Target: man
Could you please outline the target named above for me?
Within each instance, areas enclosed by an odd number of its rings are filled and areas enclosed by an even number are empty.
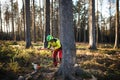
[[[48,35],[47,38],[48,44],[47,48],[50,49],[52,46],[54,50],[53,51],[53,62],[54,66],[57,66],[58,61],[57,63],[57,55],[59,60],[60,60],[61,63],[62,57],[62,47],[59,39],[55,38],[51,35]]]

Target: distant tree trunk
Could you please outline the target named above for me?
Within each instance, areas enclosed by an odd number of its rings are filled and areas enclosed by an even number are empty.
[[[60,25],[59,27],[60,22],[59,11],[59,5],[57,7],[57,11],[56,15],[57,19],[57,25],[56,23],[57,27],[57,34],[56,35],[57,37],[60,36]],[[57,0],[57,4],[59,4],[59,1],[60,0]]]
[[[21,28],[20,23],[21,23],[20,18],[18,18],[17,23],[18,27],[17,36],[17,40],[21,40],[21,35],[20,32],[21,34],[20,29]]]
[[[41,5],[41,0],[39,0],[39,9],[40,7],[39,11],[40,9],[39,18],[39,24],[38,29],[39,27],[38,33],[38,37],[39,37],[42,42],[43,40],[44,34],[44,30],[43,27],[44,29],[43,24],[44,20],[43,22],[43,16],[42,11],[44,14],[44,10],[42,9],[44,9]]]
[[[17,13],[16,18],[17,19],[16,22],[18,29],[17,27],[18,30],[16,32],[17,37],[16,35],[17,40],[20,40],[20,35],[21,37],[20,32],[20,26],[21,28],[20,23],[20,17],[17,15],[19,15],[19,11],[18,0],[16,0]]]
[[[53,15],[54,13],[53,18],[53,34],[52,32],[53,36],[58,37],[59,30],[58,27],[58,20],[59,20],[58,16],[59,12],[58,11],[59,5],[58,4],[58,0],[54,0],[53,5],[54,6],[53,9]]]
[[[42,31],[41,29],[42,27],[42,22],[41,24],[42,19],[41,14],[41,0],[39,0],[39,21],[37,29],[37,37],[40,38],[40,41],[42,37],[41,33],[42,35]]]
[[[101,12],[100,17],[101,17],[100,21],[101,20],[100,24],[101,28],[101,42],[103,42],[103,38],[104,38],[102,30],[103,29],[102,22],[102,12],[103,0],[99,0],[100,2]]]
[[[5,21],[3,21],[3,31],[5,31]]]
[[[98,24],[99,19],[98,6],[98,0],[97,1],[97,8],[96,21],[96,44],[98,44],[98,34],[99,22]]]
[[[9,36],[8,36],[9,24],[10,14],[8,6],[6,6],[6,9],[4,14],[4,18],[6,25],[7,37],[7,41]]]
[[[78,22],[77,27],[78,31],[77,29],[78,33],[78,42],[80,42],[80,37],[81,39],[80,32],[80,13],[78,13]]]
[[[36,43],[36,32],[35,19],[35,8],[34,1],[36,0],[33,0],[33,8],[32,21],[33,21],[32,24],[33,24],[32,26],[34,29],[34,33],[33,31],[34,35],[34,43]]]
[[[20,26],[19,24],[20,28],[20,42],[22,39],[22,32],[23,34],[22,27],[22,19],[20,19]]]
[[[41,0],[39,0],[39,21],[37,29],[37,33],[36,31],[37,35],[36,37],[41,38]]]
[[[119,47],[118,43],[119,45],[119,35],[118,37],[119,33],[118,35],[119,30],[118,32],[119,28],[119,0],[116,0],[116,22],[115,35],[115,41],[114,48],[118,48]]]
[[[25,40],[25,8],[24,4],[25,6],[25,2],[26,1],[22,0],[23,4],[23,21],[24,33],[24,42]]]
[[[77,29],[76,24],[76,20],[73,21],[74,31],[75,40],[76,42],[77,34]]]
[[[95,0],[90,0],[89,11],[89,49],[96,49],[96,45],[95,32]]]
[[[111,0],[109,0],[109,4],[110,2],[109,7],[109,16],[110,14],[109,19],[109,24],[110,30],[109,39],[109,43],[113,42],[112,41],[112,35],[111,37],[112,33],[112,23],[110,22],[112,22],[111,18],[112,20],[111,8],[112,4]]]
[[[86,39],[86,24],[87,26],[86,21],[86,4],[85,0],[84,1],[84,20],[83,25],[84,23],[83,27],[84,25],[84,37],[83,42],[84,42],[88,41]]]
[[[13,0],[11,0],[11,5],[12,9],[11,13],[12,11],[12,16],[11,14],[12,18],[11,17],[12,21],[11,20],[12,24],[12,37],[15,42],[15,38],[14,27],[14,21],[13,10],[14,12],[13,5]]]
[[[8,23],[6,21],[6,27],[7,35],[6,40],[8,40]]]
[[[54,5],[53,0],[51,0],[50,9],[50,31],[51,29],[50,34],[54,35],[53,34],[53,11],[54,13],[53,7],[53,3]]]
[[[1,6],[1,0],[0,3],[0,23],[1,23],[0,27],[0,31],[1,39],[3,38],[2,35],[3,31],[2,26],[2,15],[1,11],[2,13],[1,9],[2,11]]]
[[[72,0],[60,0],[60,38],[62,45],[62,53],[63,51],[62,59],[62,63],[58,71],[58,74],[62,74],[63,75],[63,79],[61,80],[71,80],[73,79],[73,75],[75,74],[74,66],[76,58],[75,59],[76,55],[75,40],[74,33],[73,20],[72,5]]]
[[[41,39],[44,43],[45,39],[45,22],[44,24],[45,20],[45,14],[43,14],[41,13],[41,17],[44,17],[42,19],[44,20],[42,21],[41,22],[41,28],[42,26],[41,30],[42,28],[42,33],[41,38],[43,39]],[[44,10],[41,12],[46,13],[45,12],[44,6],[45,7],[44,5],[42,9]]]
[[[47,35],[51,34],[50,33],[50,0],[45,0],[45,29],[44,42],[44,46],[46,49],[47,45],[47,40],[46,39]]]
[[[31,45],[31,34],[30,29],[31,27],[30,22],[31,24],[30,19],[31,19],[30,16],[30,0],[25,0],[25,7],[26,11],[25,9],[26,13],[26,48],[29,48]]]

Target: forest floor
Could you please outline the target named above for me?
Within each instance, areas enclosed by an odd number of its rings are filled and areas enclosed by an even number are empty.
[[[38,50],[38,48],[42,47],[42,43],[38,42],[39,43],[35,43],[31,44],[34,45],[29,49],[25,49],[25,42],[18,42],[4,41],[0,41],[0,80],[18,80],[18,78],[26,78],[26,80],[62,80],[61,77],[60,77],[56,79],[54,77],[54,73],[58,70],[59,66],[59,65],[56,67],[53,66],[52,59],[52,52],[48,50]],[[89,50],[88,47],[88,43],[76,43],[76,51],[77,65],[82,69],[80,70],[84,72],[79,76],[81,79],[82,80],[120,80],[120,49],[112,49],[113,45],[109,44],[101,44],[97,45],[97,50]],[[35,73],[33,75],[34,69],[32,63],[38,63],[36,64],[40,65],[40,69]],[[89,77],[92,76],[92,78]],[[80,80],[79,78],[78,80]]]

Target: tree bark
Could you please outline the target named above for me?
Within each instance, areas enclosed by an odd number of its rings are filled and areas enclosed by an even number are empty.
[[[46,39],[47,35],[51,34],[50,33],[50,0],[45,0],[45,29],[44,42],[44,46],[46,49],[47,45],[47,40]]]
[[[12,9],[11,13],[12,11],[12,37],[15,42],[15,37],[14,28],[14,24],[13,11],[14,11],[13,8],[13,0],[11,0],[11,5]]]
[[[112,22],[111,24],[112,20],[112,12],[111,14],[112,10],[112,7],[111,9],[112,4],[111,0],[109,0],[109,4],[110,2],[109,7],[109,16],[110,14],[109,23],[110,30],[109,39],[109,43],[113,42],[112,41],[112,36],[110,35],[112,35],[111,31],[112,33]]]
[[[25,7],[26,11],[25,9],[26,13],[26,48],[29,48],[31,45],[31,36],[30,27],[31,29],[30,20],[30,0],[25,0]]]
[[[34,29],[33,34],[34,32],[34,43],[36,43],[36,32],[35,19],[35,6],[34,1],[36,0],[33,0],[33,12],[32,16],[33,20],[32,18],[33,23],[32,21],[32,26]]]
[[[3,39],[3,35],[2,37],[3,33],[2,22],[2,14],[1,11],[2,13],[1,9],[2,11],[1,7],[2,9],[1,5],[2,7],[1,2],[0,0],[0,23],[1,23],[0,27],[0,31],[1,39]]]
[[[58,71],[59,74],[62,74],[63,78],[63,80],[74,80],[76,79],[72,77],[75,75],[74,65],[76,60],[76,55],[75,40],[74,33],[73,20],[72,5],[72,0],[60,0],[60,38],[62,45],[62,54],[63,52],[62,59],[62,63]]]
[[[24,33],[24,42],[25,40],[25,1],[23,0],[22,1],[23,7],[22,5],[23,11],[23,21]]]
[[[118,46],[119,42],[119,38],[118,34],[119,30],[118,32],[119,28],[119,0],[116,0],[116,21],[115,34],[115,41],[114,48],[119,48],[119,44]]]
[[[90,0],[90,4],[89,7],[90,5],[89,10],[89,49],[96,49],[96,45],[95,32],[95,0]]]

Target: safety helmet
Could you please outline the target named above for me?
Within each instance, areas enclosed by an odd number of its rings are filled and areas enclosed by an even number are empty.
[[[52,35],[48,35],[47,37],[47,41],[49,41],[53,39],[53,36]]]

